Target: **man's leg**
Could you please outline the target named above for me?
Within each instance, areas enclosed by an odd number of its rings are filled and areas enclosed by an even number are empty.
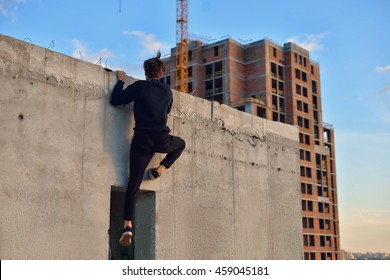
[[[123,217],[125,221],[133,221],[136,197],[143,179],[146,168],[153,156],[153,153],[144,155],[140,155],[135,153],[130,153],[130,172],[126,191],[125,200],[124,215]]]
[[[133,142],[131,146],[130,155],[130,164],[129,175],[125,197],[124,210],[123,219],[124,217],[124,228],[122,236],[119,243],[123,246],[129,246],[131,242],[132,232],[132,223],[134,220],[135,204],[137,195],[139,191],[140,186],[142,182],[145,170],[148,164],[152,158],[155,152],[149,151],[147,144],[148,142],[146,138],[137,136],[133,138]]]
[[[181,138],[176,136],[168,135],[162,139],[162,148],[158,151],[162,153],[167,153],[167,154],[163,160],[161,161],[160,166],[156,168],[156,171],[161,175],[166,169],[170,168],[173,163],[179,158],[183,151],[185,147],[185,141]]]

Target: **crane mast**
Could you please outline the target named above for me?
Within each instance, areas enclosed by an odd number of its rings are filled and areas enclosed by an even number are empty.
[[[176,3],[176,90],[181,92],[188,93],[188,0],[177,0]]]

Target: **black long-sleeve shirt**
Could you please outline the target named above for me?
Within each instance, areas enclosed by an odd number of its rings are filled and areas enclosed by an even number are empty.
[[[168,85],[162,83],[158,80],[138,80],[124,89],[124,82],[119,80],[118,81],[113,90],[110,103],[115,106],[124,105],[134,102],[135,130],[140,130],[156,132],[170,132],[170,128],[166,125],[167,121],[167,116],[171,109],[173,100],[172,96],[172,92]]]

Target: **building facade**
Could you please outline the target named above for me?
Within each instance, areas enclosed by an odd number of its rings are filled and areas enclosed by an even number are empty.
[[[321,100],[320,71],[319,64],[311,60],[308,51],[293,43],[287,43],[281,46],[267,39],[261,40],[246,45],[229,38],[210,44],[204,44],[200,41],[190,42],[188,55],[189,93],[193,95],[222,103],[262,118],[292,125],[299,127],[302,210],[304,257],[309,260],[335,260],[340,259],[340,240],[337,195],[334,131],[332,125],[323,122]],[[170,56],[165,58],[165,71],[162,80],[175,88],[175,48],[172,48]]]

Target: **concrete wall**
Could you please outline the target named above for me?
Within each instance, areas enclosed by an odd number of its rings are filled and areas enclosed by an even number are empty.
[[[127,178],[129,146],[132,132],[132,106],[117,108],[108,105],[110,92],[116,81],[114,72],[108,73],[101,67],[8,37],[0,35],[0,259],[108,259],[111,186],[124,186]],[[169,122],[173,134],[182,136],[188,145],[178,162],[157,181],[144,181],[141,189],[154,192],[153,201],[155,211],[153,229],[154,238],[148,249],[153,248],[154,252],[149,255],[157,259],[303,259],[298,146],[298,130],[291,126],[264,120],[217,103],[174,92],[174,103]],[[150,164],[155,166],[164,155],[157,154]],[[135,249],[141,252],[147,244]]]

